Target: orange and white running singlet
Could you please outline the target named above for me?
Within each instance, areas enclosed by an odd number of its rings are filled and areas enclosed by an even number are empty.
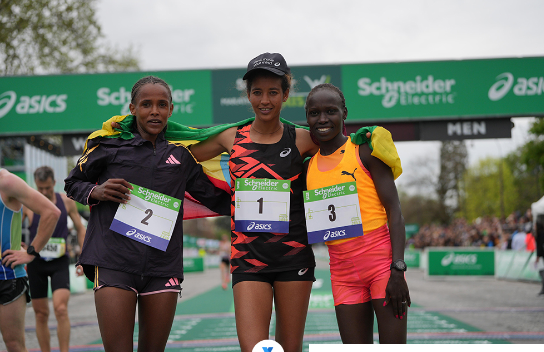
[[[367,302],[373,299],[385,298],[385,290],[390,274],[390,265],[392,258],[392,252],[389,231],[387,225],[387,215],[378,195],[370,173],[363,165],[359,156],[359,146],[352,143],[349,136],[347,142],[331,155],[323,156],[318,152],[311,160],[308,168],[307,181],[307,189],[310,190],[347,182],[356,182],[364,236],[326,242],[329,250],[332,287],[335,305],[344,304],[355,304]]]

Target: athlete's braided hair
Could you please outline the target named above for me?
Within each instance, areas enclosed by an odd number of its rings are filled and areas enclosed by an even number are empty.
[[[335,91],[338,95],[340,97],[343,110],[347,109],[346,108],[345,98],[341,90],[337,87],[332,84],[328,83],[323,83],[325,84],[320,84],[316,86],[311,90],[306,99],[306,102],[304,106],[307,115],[308,111],[307,102],[313,96],[315,92],[321,89],[327,89]],[[319,142],[310,130],[310,135],[312,140],[314,144],[319,145]],[[348,135],[346,130],[345,121],[343,121],[342,134],[346,136]]]
[[[342,108],[345,109],[346,107],[345,98],[341,90],[337,87],[332,84],[328,83],[323,83],[325,84],[320,84],[316,86],[311,90],[306,99],[305,107],[306,113],[307,111],[307,104],[306,104],[316,91],[322,89],[329,89],[334,91],[338,94],[341,99],[342,104]]]
[[[172,95],[171,90],[167,83],[163,80],[157,77],[153,76],[147,76],[138,80],[134,85],[131,92],[131,103],[134,104],[139,93],[141,88],[142,87],[146,84],[150,83],[153,84],[159,84],[163,86],[167,89],[170,101],[171,104],[172,102]]]

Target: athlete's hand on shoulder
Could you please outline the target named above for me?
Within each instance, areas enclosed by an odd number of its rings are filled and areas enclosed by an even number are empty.
[[[96,200],[103,201],[111,201],[119,203],[126,203],[130,198],[129,194],[133,187],[126,180],[122,179],[108,179],[107,181],[93,189],[90,195],[91,198]]]
[[[396,318],[400,319],[404,319],[408,307],[411,305],[411,301],[408,286],[405,279],[403,271],[398,271],[392,268],[390,277],[388,283],[386,287],[386,295],[384,305],[391,304]]]
[[[25,264],[29,263],[35,259],[36,257],[27,253],[25,248],[20,250],[5,250],[2,254],[2,265],[13,268],[17,265]]]
[[[112,120],[111,125],[112,129],[121,129],[121,125],[117,122],[113,122]]]

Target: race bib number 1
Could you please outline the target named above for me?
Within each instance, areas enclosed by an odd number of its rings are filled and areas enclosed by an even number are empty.
[[[244,232],[264,232],[285,233],[289,233],[290,195],[290,180],[237,178],[235,182],[235,231]]]
[[[308,243],[314,243],[349,238],[363,235],[363,233],[357,189],[355,182],[349,182],[307,191],[304,191],[304,203],[308,236]]]
[[[122,235],[149,246],[165,251],[169,243],[182,203],[179,199],[132,184],[134,188],[131,194],[131,199],[125,204],[120,204],[110,227],[110,229]]]

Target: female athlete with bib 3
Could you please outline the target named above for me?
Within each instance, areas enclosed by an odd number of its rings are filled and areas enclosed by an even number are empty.
[[[396,170],[376,156],[381,146],[375,143],[380,139],[390,146],[390,155],[397,155],[390,134],[382,128],[371,129],[363,128],[348,138],[342,132],[348,112],[342,92],[332,84],[322,84],[313,88],[307,97],[305,109],[311,134],[319,144],[320,150],[309,162],[307,174],[307,188],[309,192],[350,182],[356,192],[353,204],[358,205],[360,213],[353,216],[356,232],[354,237],[348,238],[346,227],[335,228],[333,222],[337,217],[330,215],[325,226],[339,231],[334,232],[336,239],[326,242],[329,251],[332,287],[336,314],[342,342],[352,344],[373,343],[373,333],[374,311],[377,319],[380,343],[406,343],[407,331],[407,308],[410,304],[410,296],[404,273],[406,266],[404,262],[405,232],[398,196],[394,180],[400,173],[400,159]],[[365,139],[368,130],[373,130],[372,143],[354,143],[351,138]],[[337,207],[331,206],[323,211],[332,213],[337,208],[348,205],[337,198]],[[311,236],[311,220],[307,220],[308,230]]]

